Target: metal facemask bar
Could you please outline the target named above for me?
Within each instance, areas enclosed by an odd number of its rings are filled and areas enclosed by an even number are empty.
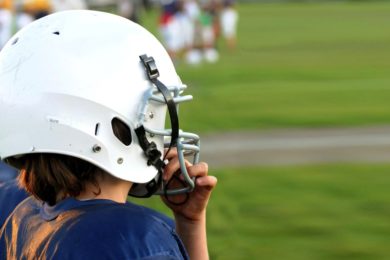
[[[166,129],[162,131],[148,128],[142,125],[136,128],[135,132],[146,157],[148,166],[152,165],[157,169],[158,173],[153,180],[145,184],[134,184],[129,193],[130,196],[139,197],[149,197],[152,195],[173,195],[191,192],[195,186],[195,179],[190,177],[185,166],[185,156],[193,156],[193,165],[199,162],[199,138],[196,134],[182,132],[179,128],[179,123],[177,109],[177,104],[184,101],[191,100],[192,96],[180,96],[181,91],[186,87],[184,86],[171,89],[158,80],[159,72],[153,58],[146,55],[141,55],[140,58],[145,68],[149,80],[156,86],[157,90],[152,93],[150,100],[167,105],[172,129]],[[184,181],[176,177],[182,185],[182,187],[169,188],[172,179],[166,183],[162,181],[163,170],[165,166],[165,158],[167,154],[172,147],[176,147],[180,164],[180,172],[183,177]],[[157,135],[165,137],[169,136],[170,142],[163,145],[168,150],[163,159],[161,160],[162,152],[158,150],[156,144],[147,140],[146,133],[153,135]]]

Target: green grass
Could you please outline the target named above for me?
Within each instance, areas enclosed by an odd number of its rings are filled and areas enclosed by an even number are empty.
[[[381,124],[390,123],[390,35],[387,29],[390,25],[390,2],[371,2],[364,3],[286,4],[242,4],[238,6],[240,16],[239,29],[239,49],[233,53],[228,52],[222,40],[218,45],[221,52],[220,61],[216,64],[204,64],[198,67],[191,67],[181,63],[177,66],[183,81],[189,85],[188,93],[194,94],[195,100],[181,107],[183,126],[203,132],[222,130],[267,128],[272,127],[309,127]],[[144,14],[144,25],[156,34],[156,12]]]
[[[390,196],[388,187],[390,186],[390,165],[320,165],[314,166],[279,167],[265,167],[254,169],[232,169],[213,172],[220,180],[209,205],[208,220],[209,249],[212,259],[390,259],[388,247],[390,240]],[[144,202],[160,210],[163,210],[160,200],[157,198]]]
[[[387,29],[390,24],[390,2],[368,2],[363,3],[281,4],[240,4],[239,47],[233,54],[227,51],[222,41],[218,43],[222,59],[216,64],[204,64],[198,67],[190,67],[180,62],[177,67],[183,81],[189,85],[189,92],[195,96],[195,100],[181,107],[182,121],[186,128],[203,132],[224,130],[269,128],[274,127],[308,127],[370,125],[390,123],[390,37]],[[220,181],[208,208],[209,249],[212,259],[390,259],[388,247],[390,240],[390,165],[336,165],[325,165],[218,170],[212,172]],[[144,17],[146,26],[157,34],[155,12]],[[157,197],[142,203],[168,213]]]

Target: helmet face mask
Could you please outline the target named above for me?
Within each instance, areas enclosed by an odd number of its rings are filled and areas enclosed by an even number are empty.
[[[186,169],[184,156],[193,155],[193,163],[197,163],[199,159],[199,138],[197,135],[180,131],[179,127],[178,112],[178,103],[192,99],[192,96],[180,96],[181,92],[187,87],[183,85],[169,88],[158,80],[160,74],[153,58],[146,55],[141,55],[140,58],[145,68],[149,80],[157,87],[158,91],[154,91],[150,100],[167,105],[171,124],[171,129],[167,129],[160,131],[157,129],[147,129],[142,123],[135,131],[141,146],[148,160],[148,165],[154,165],[160,174],[146,185],[133,187],[129,194],[133,196],[142,197],[147,197],[152,194],[167,195],[174,195],[187,192],[192,191],[195,185],[194,179],[191,179]],[[162,171],[165,165],[164,161],[165,157],[161,160],[161,153],[154,142],[149,142],[144,135],[147,133],[152,136],[170,137],[170,142],[163,145],[167,150],[167,155],[172,147],[176,147],[180,166],[180,171],[185,181],[181,181],[178,177],[179,182],[183,184],[182,188],[169,189],[168,185],[170,181],[166,185],[161,180]],[[155,95],[157,93],[161,94],[162,98]]]
[[[1,120],[4,124],[0,130],[0,155],[2,159],[32,153],[57,153],[76,157],[91,162],[115,177],[138,184],[139,193],[135,192],[134,196],[146,195],[141,187],[160,178],[162,169],[150,164],[135,130],[142,126],[145,130],[145,137],[149,143],[154,143],[156,148],[160,153],[159,160],[164,161],[164,148],[177,147],[182,173],[186,182],[186,187],[169,191],[159,180],[159,187],[155,188],[153,194],[174,194],[191,191],[195,185],[185,169],[184,156],[190,152],[193,156],[193,163],[199,160],[199,137],[194,134],[165,128],[165,117],[168,106],[164,95],[148,76],[145,65],[139,56],[153,57],[159,73],[158,81],[165,86],[177,111],[178,104],[184,101],[191,100],[192,96],[180,96],[185,88],[177,75],[169,56],[158,40],[142,27],[123,18],[110,14],[93,11],[80,10],[55,13],[34,22],[17,33],[6,45],[0,53],[0,108],[2,112]],[[131,143],[122,142],[113,133],[112,120],[120,120],[131,130]],[[174,130],[179,133],[171,141]]]

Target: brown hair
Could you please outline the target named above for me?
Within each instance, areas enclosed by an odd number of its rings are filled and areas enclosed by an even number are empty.
[[[21,169],[19,177],[19,185],[24,188],[35,197],[40,200],[47,202],[50,205],[54,205],[58,201],[68,196],[75,197],[79,195],[85,188],[87,182],[91,183],[97,187],[97,194],[101,193],[97,182],[97,178],[102,171],[97,167],[90,163],[74,157],[59,154],[41,153],[36,154],[29,154],[17,159],[8,159],[9,163]]]

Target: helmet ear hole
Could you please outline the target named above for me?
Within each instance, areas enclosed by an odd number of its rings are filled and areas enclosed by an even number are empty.
[[[116,117],[112,119],[111,124],[113,132],[113,133],[117,139],[125,145],[128,146],[132,143],[132,140],[131,131],[128,125],[118,118],[117,119]]]

